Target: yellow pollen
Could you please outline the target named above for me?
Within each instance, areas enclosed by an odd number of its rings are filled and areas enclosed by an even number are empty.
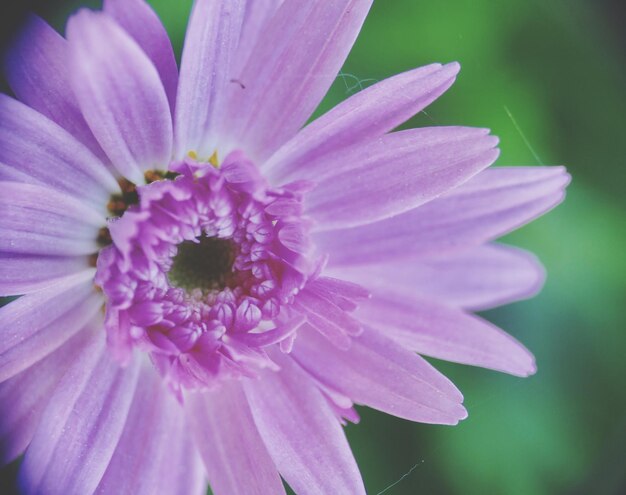
[[[208,162],[216,168],[219,168],[220,164],[219,165],[218,153],[216,149],[209,159]]]
[[[204,161],[210,164],[215,168],[219,168],[220,164],[217,150],[215,150],[211,156],[206,160],[203,158],[199,157],[198,153],[194,150],[190,150],[187,154],[188,157],[197,162],[202,162]]]

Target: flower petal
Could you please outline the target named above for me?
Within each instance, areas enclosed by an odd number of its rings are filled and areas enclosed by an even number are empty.
[[[20,177],[23,181],[43,184],[82,199],[103,211],[111,193],[119,191],[118,184],[99,159],[64,129],[38,112],[19,102],[5,95],[0,95],[0,110],[2,117],[0,124],[0,179]]]
[[[150,169],[165,170],[171,158],[172,142],[172,121],[166,93],[156,68],[136,42],[113,20],[105,14],[81,10],[68,21],[67,32],[70,48],[72,84],[84,116],[100,144],[121,174],[137,184],[144,183],[143,171]]]
[[[253,49],[257,44],[261,33],[263,29],[272,18],[284,0],[247,0],[245,8],[245,12],[241,36],[236,53],[235,62],[237,69],[242,69],[245,65]]]
[[[0,296],[11,296],[31,293],[52,286],[67,276],[81,272],[90,268],[88,257],[75,257],[37,256],[6,253],[0,252]]]
[[[445,65],[433,64],[394,76],[371,86],[352,96],[307,126],[278,150],[264,166],[264,172],[274,183],[282,183],[305,176],[314,179],[316,170],[311,163],[322,164],[322,158],[332,159],[336,153],[356,143],[361,143],[359,146],[388,132],[418,113],[444,93],[453,83],[460,68],[458,62]]]
[[[468,415],[462,405],[462,396],[454,385],[421,357],[405,349],[371,328],[366,328],[362,335],[353,339],[350,349],[346,351],[333,346],[314,332],[301,331],[294,345],[293,356],[304,368],[323,383],[354,401],[396,416],[414,421],[441,424],[456,424]]]
[[[106,156],[88,126],[79,108],[78,103],[72,90],[69,77],[69,52],[66,40],[38,16],[31,15],[19,36],[7,52],[4,67],[8,83],[18,99],[52,120],[71,134],[100,158],[105,158]],[[4,120],[10,113],[2,111]]]
[[[506,167],[486,170],[458,188],[437,199],[403,214],[377,223],[343,231],[339,237],[335,232],[320,232],[315,237],[315,242],[321,249],[331,253],[330,262],[337,265],[361,264],[396,259],[410,259],[460,250],[483,243],[501,236],[519,227],[550,210],[564,199],[564,187],[569,183],[570,177],[563,167]]]
[[[344,493],[354,495],[365,493],[359,471],[339,422],[325,399],[310,377],[287,356],[276,353],[274,358],[281,368],[279,372],[270,371],[262,372],[260,380],[248,380],[244,382],[244,390],[248,399],[254,420],[265,444],[280,473],[295,492],[302,495],[325,493]]]
[[[35,293],[23,296],[1,308],[0,309],[0,328],[2,328],[2,338],[0,342],[0,382],[12,377],[45,357],[59,347],[88,323],[101,308],[103,303],[102,296],[93,289],[93,269],[73,276],[68,276],[53,286]]]
[[[226,88],[232,75],[232,66],[242,27],[244,12],[244,0],[198,0],[194,6],[186,36],[181,65],[180,83],[178,89],[175,125],[176,137],[176,156],[181,157],[191,151],[211,157],[217,145],[215,131],[221,120]]]
[[[359,335],[362,331],[361,324],[348,313],[332,301],[325,297],[310,290],[306,289],[298,294],[294,304],[294,308],[307,317],[308,325],[320,333],[334,345],[342,349],[346,349],[350,347],[351,343],[351,336]]]
[[[6,253],[27,254],[49,256],[58,255],[62,256],[94,254],[98,249],[97,237],[99,229],[106,225],[105,217],[82,203],[60,192],[35,185],[0,181],[0,188],[3,192],[0,198],[0,209],[3,213],[0,217],[0,251]]]
[[[103,11],[113,17],[138,44],[153,63],[159,74],[169,101],[170,108],[174,113],[177,86],[178,82],[178,70],[174,52],[169,36],[159,18],[152,8],[143,0],[104,0]]]
[[[140,361],[135,359],[129,367],[123,368],[113,361],[105,347],[103,335],[99,334],[75,360],[71,367],[61,380],[48,406],[44,412],[41,421],[24,458],[19,475],[20,484],[25,493],[45,493],[49,495],[75,493],[93,493],[104,473],[121,436],[136,387]]]
[[[286,0],[263,30],[243,69],[233,75],[236,84],[231,85],[231,96],[228,107],[228,122],[224,125],[236,148],[244,149],[251,158],[260,163],[296,134],[313,112],[329,89],[353,44],[373,0],[339,0],[331,2],[313,2],[306,0]]]
[[[96,328],[101,331],[102,325],[101,318],[96,318],[66,342],[58,349],[43,359],[11,378],[0,384],[0,466],[10,462],[23,453],[30,442],[51,396],[59,381],[67,370],[70,362],[84,347]]]
[[[202,494],[206,487],[199,457],[188,437],[182,407],[170,391],[165,388],[159,375],[153,367],[145,362],[140,371],[137,390],[133,398],[124,430],[106,471],[96,490],[97,494],[135,495],[170,494]]]
[[[366,270],[360,265],[337,267],[330,271],[337,277],[357,282],[369,288],[382,290],[395,289],[407,293],[475,311],[484,310],[534,296],[542,288],[545,278],[545,271],[533,254],[513,247],[493,244],[474,247],[462,251],[412,260],[390,260],[374,264],[368,264]]]
[[[494,162],[500,152],[496,148],[498,141],[496,137],[488,135],[489,130],[458,127],[435,127],[403,131],[385,135],[367,146],[357,145],[326,159],[316,167],[318,171],[317,187],[307,195],[306,210],[319,224],[315,228],[319,230],[332,230],[370,223],[408,211],[429,201],[464,182]]]
[[[207,470],[212,491],[217,495],[243,494],[247,495],[276,494],[284,493],[282,482],[254,423],[247,400],[239,383],[232,381],[224,384],[214,391],[192,394],[188,398],[191,421],[195,439]]]
[[[503,372],[518,376],[529,376],[536,371],[534,359],[531,353],[512,337],[488,322],[455,308],[451,308],[442,304],[396,293],[375,293],[372,299],[362,304],[358,311],[359,317],[368,323],[378,328],[388,336],[407,348],[425,355],[458,363],[478,366]]]

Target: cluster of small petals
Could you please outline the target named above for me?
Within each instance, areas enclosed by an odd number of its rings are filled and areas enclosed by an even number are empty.
[[[192,388],[209,385],[218,377],[253,376],[256,369],[274,366],[263,348],[289,339],[306,319],[293,303],[295,298],[316,275],[320,262],[312,253],[307,222],[302,216],[302,193],[308,185],[299,182],[276,190],[269,188],[256,169],[240,152],[230,153],[220,168],[188,158],[169,167],[179,175],[173,180],[165,180],[138,187],[139,203],[109,225],[113,244],[100,253],[96,281],[107,297],[107,328],[109,345],[120,361],[128,359],[134,347],[150,352],[155,364],[171,385]],[[232,267],[221,285],[213,287],[178,287],[170,273],[182,243],[199,242],[203,238],[229,241],[232,252]]]

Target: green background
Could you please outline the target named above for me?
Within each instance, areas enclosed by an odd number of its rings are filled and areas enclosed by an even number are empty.
[[[433,62],[459,61],[463,67],[457,82],[446,95],[410,122],[410,126],[463,125],[489,127],[502,139],[500,165],[566,164],[573,177],[567,200],[552,213],[504,239],[536,252],[548,269],[548,280],[543,292],[534,299],[486,313],[488,317],[525,343],[536,354],[539,370],[534,377],[522,379],[440,362],[434,363],[457,383],[464,393],[470,417],[455,428],[416,424],[361,408],[362,423],[346,428],[369,494],[498,494],[529,495],[626,493],[626,334],[623,320],[626,290],[624,193],[626,161],[626,70],[624,41],[614,3],[589,0],[377,0],[356,45],[320,111],[327,109],[367,85],[399,72]],[[173,38],[176,49],[180,51],[191,1],[152,0]],[[47,17],[61,29],[67,14],[80,5],[96,6],[97,2],[67,2],[66,12],[55,12]]]

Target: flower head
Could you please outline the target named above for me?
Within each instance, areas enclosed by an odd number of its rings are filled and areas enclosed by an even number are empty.
[[[459,64],[434,64],[395,76],[361,91],[310,124],[305,124],[336,76],[366,16],[372,0],[303,1],[196,0],[189,25],[179,73],[164,27],[144,0],[105,0],[103,12],[81,10],[69,20],[66,40],[34,17],[8,55],[5,72],[17,99],[0,96],[0,204],[0,295],[22,295],[1,310],[0,377],[2,456],[6,462],[25,452],[20,478],[25,493],[201,493],[208,480],[215,494],[284,493],[281,477],[299,493],[364,493],[363,483],[340,424],[358,421],[355,402],[413,421],[453,425],[466,416],[460,392],[419,354],[527,376],[535,371],[533,356],[511,337],[470,313],[529,296],[540,288],[544,273],[531,254],[489,242],[545,212],[561,201],[569,176],[559,167],[485,169],[498,158],[497,139],[481,128],[441,127],[391,131],[442,94],[453,83]]]
[[[264,348],[278,344],[289,345],[299,327],[305,323],[307,317],[296,309],[295,299],[311,277],[314,281],[321,259],[312,255],[306,222],[302,217],[302,192],[307,184],[297,183],[273,189],[264,180],[255,166],[240,152],[232,152],[219,167],[189,157],[169,168],[179,175],[168,181],[162,180],[138,189],[139,204],[109,226],[112,245],[104,249],[99,256],[96,280],[107,298],[107,319],[105,325],[113,352],[128,361],[134,345],[147,351],[172,387],[202,388],[214,386],[219,381],[253,375],[256,368],[277,367],[265,353]]]

